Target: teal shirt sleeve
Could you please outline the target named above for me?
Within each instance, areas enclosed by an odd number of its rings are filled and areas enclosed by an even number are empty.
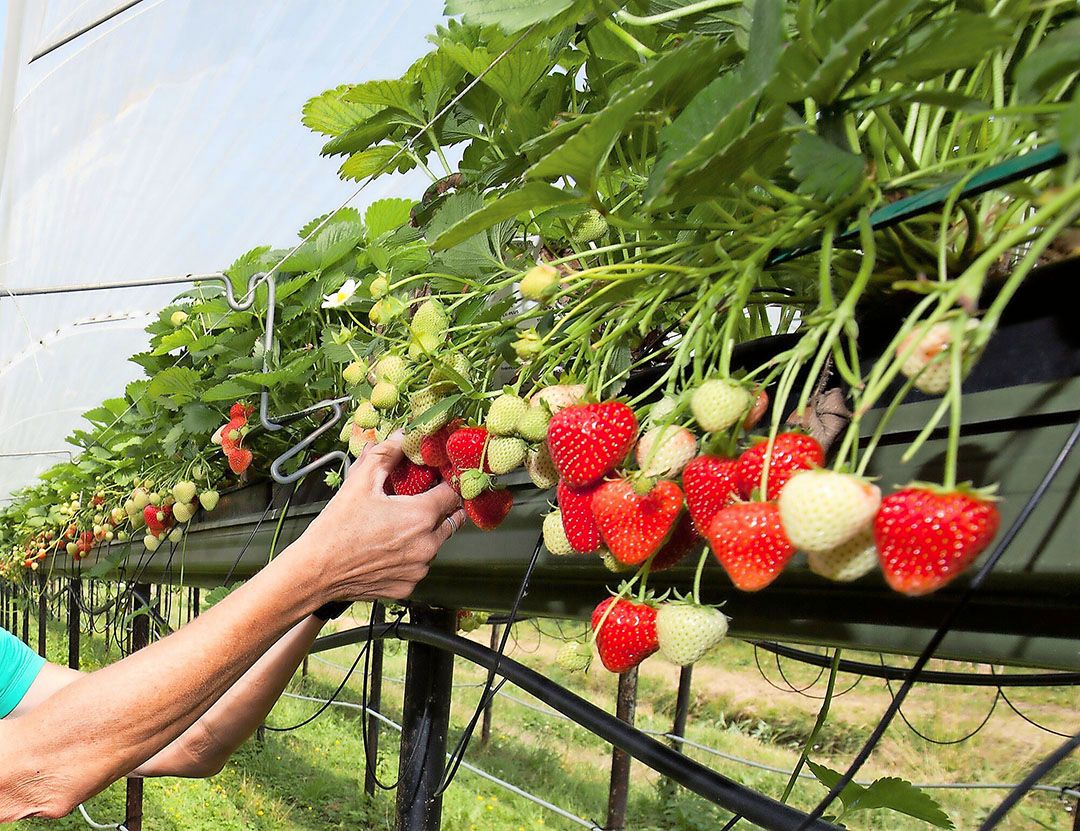
[[[6,631],[0,629],[0,718],[6,717],[18,706],[45,664],[45,660],[30,649],[17,638]]]

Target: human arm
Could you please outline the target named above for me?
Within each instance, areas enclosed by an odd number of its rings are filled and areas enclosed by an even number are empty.
[[[388,497],[382,490],[390,471],[401,458],[400,436],[370,449],[350,473],[343,487],[298,540],[230,596],[178,631],[119,662],[73,681],[24,715],[0,720],[0,823],[32,816],[51,817],[66,815],[78,804],[138,767],[188,730],[290,629],[329,599],[404,598],[426,573],[430,559],[451,531],[445,517],[458,509],[458,498],[445,484],[416,497]]]

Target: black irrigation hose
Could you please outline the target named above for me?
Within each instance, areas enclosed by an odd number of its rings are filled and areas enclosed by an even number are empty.
[[[953,623],[1003,555],[1037,506],[1080,438],[1080,421],[1077,421],[1058,454],[1014,521],[968,584],[905,677],[900,688],[869,738],[841,777],[796,830],[803,831],[812,827],[811,823],[821,816],[853,779],[883,736],[906,697],[919,678],[921,672],[952,627]]]
[[[1040,673],[1021,673],[1006,675],[997,675],[992,673],[936,671],[926,670],[919,675],[919,683],[942,685],[1001,687],[1029,687],[1080,686],[1080,672]],[[879,665],[841,658],[839,671],[895,681],[903,680],[909,672],[909,668],[889,665]],[[755,641],[754,646],[779,655],[813,665],[827,667],[829,659],[816,653],[773,642]]]
[[[994,810],[979,827],[979,831],[988,831],[996,826],[1019,800],[1052,769],[1080,745],[1080,731],[1069,738],[1029,773],[1007,796]]]
[[[443,649],[490,670],[497,666],[499,675],[654,770],[717,805],[740,814],[768,831],[791,831],[804,826],[815,831],[839,831],[839,827],[820,819],[810,819],[802,812],[729,779],[631,727],[611,714],[562,687],[540,673],[473,641],[428,626],[386,623],[373,627],[359,627],[319,638],[310,651],[316,653],[374,638],[396,637]]]

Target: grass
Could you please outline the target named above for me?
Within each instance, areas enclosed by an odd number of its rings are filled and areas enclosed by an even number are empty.
[[[208,780],[151,779],[146,783],[145,828],[155,831],[393,829],[394,793],[381,791],[369,800],[363,793],[363,749],[357,712],[334,706],[313,723],[292,733],[267,732],[262,741],[249,740],[218,777]],[[786,687],[771,656],[762,655],[762,669],[778,690],[765,679],[749,645],[731,640],[696,667],[687,737],[731,755],[783,769],[792,768],[816,718],[824,675],[801,696]],[[611,748],[576,724],[545,715],[500,695],[495,706],[491,741],[484,747],[475,739],[466,758],[475,766],[604,826]],[[1029,725],[1000,703],[986,727],[965,743],[943,746],[927,743],[898,720],[868,763],[863,778],[892,775],[923,782],[1016,782],[1060,740]],[[483,829],[572,829],[580,827],[463,769],[445,795],[442,827],[448,831]],[[871,730],[890,699],[883,682],[840,675],[833,709],[810,758],[840,770]],[[633,764],[628,827],[636,830],[716,828],[730,815],[691,793],[666,787],[655,773]],[[596,665],[585,675],[570,676],[552,663],[560,636],[583,632],[581,624],[520,624],[515,633],[513,656],[609,710],[613,708],[616,679]],[[982,720],[995,694],[986,688],[921,687],[903,709],[912,724],[942,740],[966,734]],[[662,731],[671,728],[678,670],[657,657],[641,665],[637,726]],[[1077,711],[1074,689],[1033,689],[1009,693],[1016,707],[1060,731],[1074,731]],[[1030,793],[999,828],[1005,829],[1070,828],[1076,804],[1051,793]],[[1005,793],[991,790],[931,790],[960,830],[975,827]],[[352,646],[310,661],[308,677],[294,679],[291,691],[324,699],[333,691],[356,652]],[[727,776],[778,798],[787,778],[689,748],[688,754]],[[473,712],[484,672],[460,659],[456,662],[452,742]],[[399,721],[406,647],[398,642],[386,642],[384,713]],[[929,827],[886,810],[847,817],[850,828],[902,831]],[[121,782],[89,802],[87,808],[98,822],[116,822],[123,817],[124,786]],[[278,726],[296,724],[319,705],[287,698],[279,701],[267,723]],[[378,769],[381,781],[391,783],[397,778],[397,737],[384,727]],[[82,665],[88,669],[116,659],[117,649],[107,651],[102,637],[82,637]],[[1053,772],[1048,783],[1074,786],[1080,779],[1080,762],[1070,758]],[[815,781],[797,785],[791,803],[808,808],[825,792]],[[785,675],[796,688],[815,681],[817,669],[784,662]],[[86,829],[78,815],[53,823],[14,823],[13,829]],[[50,626],[50,659],[67,660],[62,625]],[[340,699],[359,702],[360,680],[354,678]],[[508,685],[505,690],[517,699],[542,707],[525,693]],[[486,629],[472,636],[486,642]]]

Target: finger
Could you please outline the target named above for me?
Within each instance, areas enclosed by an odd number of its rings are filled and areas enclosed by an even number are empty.
[[[382,493],[384,485],[390,473],[404,459],[404,453],[402,447],[403,431],[399,430],[393,433],[385,440],[376,445],[370,446],[366,449],[361,460],[361,467],[370,490],[377,493]]]
[[[463,509],[460,508],[451,515],[443,520],[435,530],[437,541],[440,546],[449,540],[457,530],[462,528],[466,520],[466,515]],[[448,520],[453,519],[453,524]]]
[[[442,521],[444,517],[450,514],[461,506],[461,498],[449,485],[444,482],[415,498],[423,501],[424,508],[430,511],[433,519],[432,526]]]

